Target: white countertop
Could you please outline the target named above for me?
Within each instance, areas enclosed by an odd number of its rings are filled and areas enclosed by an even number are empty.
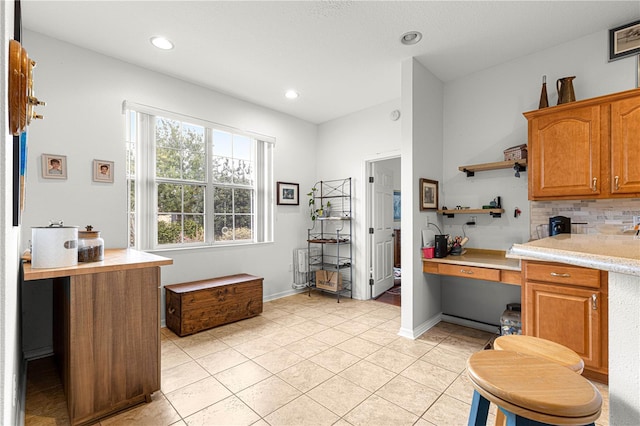
[[[632,235],[580,234],[562,234],[522,244],[514,244],[508,253],[508,257],[517,257],[530,259],[564,263],[630,275],[640,276],[640,238]]]

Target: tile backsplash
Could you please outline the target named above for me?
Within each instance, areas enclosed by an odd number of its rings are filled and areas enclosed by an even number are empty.
[[[565,216],[571,218],[573,233],[600,233],[615,234],[622,233],[632,226],[633,216],[640,216],[640,198],[627,199],[581,200],[553,201],[530,201],[530,239],[538,239],[548,236],[548,229],[549,217],[558,216]]]

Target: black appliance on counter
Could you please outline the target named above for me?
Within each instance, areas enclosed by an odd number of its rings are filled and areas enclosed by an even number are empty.
[[[552,236],[564,233],[571,233],[571,219],[567,217],[561,216],[549,217],[549,236]]]
[[[444,234],[440,235],[435,235],[435,245],[434,254],[435,258],[445,258],[448,254],[448,235]]]

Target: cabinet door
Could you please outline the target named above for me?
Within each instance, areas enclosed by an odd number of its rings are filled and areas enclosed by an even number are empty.
[[[525,282],[525,334],[542,338],[556,342],[573,350],[584,359],[585,366],[596,368],[601,367],[602,355],[600,350],[601,332],[600,328],[601,320],[601,292],[569,287],[537,283]]]
[[[74,276],[70,280],[68,309],[68,346],[65,350],[64,373],[69,414],[72,424],[87,422],[143,401],[160,388],[159,317],[159,289],[160,275],[158,266],[141,269],[122,270]]]
[[[529,198],[582,196],[597,197],[601,192],[600,177],[600,105],[570,109],[565,109],[531,119],[529,123]]]
[[[611,103],[611,194],[617,194],[640,193],[640,97],[635,97]]]

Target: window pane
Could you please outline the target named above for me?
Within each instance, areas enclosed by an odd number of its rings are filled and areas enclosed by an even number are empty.
[[[228,157],[233,157],[232,144],[232,137],[230,133],[216,130],[213,130],[213,153],[215,156]]]
[[[205,196],[205,187],[201,185],[184,185],[184,207],[182,211],[186,213],[204,213],[204,208],[205,204],[204,200]]]
[[[156,117],[156,146],[161,147],[178,149],[181,148],[181,126],[180,122],[161,117]]]
[[[169,213],[173,212],[178,213],[182,213],[182,185],[176,184],[160,183],[158,186],[157,192],[158,196],[158,207],[157,211],[160,213]]]
[[[253,182],[253,163],[248,160],[234,160],[234,168],[233,183],[247,185],[251,185]]]
[[[162,178],[170,178],[177,179],[181,178],[181,160],[180,151],[175,149],[161,148],[157,148],[156,153],[156,176]]]
[[[232,213],[233,211],[232,196],[233,198],[233,190],[230,188],[226,188],[216,187],[214,190],[214,197],[213,201],[214,213]]]
[[[157,225],[157,244],[161,245],[164,244],[176,244],[181,242],[182,222],[182,215],[176,214],[173,215],[169,214],[158,214]]]
[[[252,215],[235,215],[235,240],[253,240],[252,223]]]
[[[246,136],[234,135],[233,138],[233,157],[237,159],[251,160],[252,156],[252,139]]]
[[[136,243],[135,238],[135,215],[136,214],[133,213],[129,214],[129,247],[135,247]]]
[[[201,181],[205,181],[205,139],[204,137],[205,131],[204,127],[185,123],[183,125],[183,153],[182,157],[183,163],[183,179],[197,180]]]
[[[220,183],[231,183],[233,176],[233,163],[231,159],[227,157],[220,157],[214,156],[212,160],[212,178],[213,182]]]
[[[235,189],[234,194],[234,213],[252,213],[253,197],[253,190],[249,189]]]
[[[214,241],[218,241],[233,240],[233,215],[215,215],[214,220]]]
[[[201,181],[205,181],[205,160],[206,160],[204,151],[199,152],[189,151],[184,151],[183,158],[183,179]]]
[[[205,235],[204,228],[204,217],[201,215],[184,215],[184,238],[183,242],[186,243],[204,242]]]

